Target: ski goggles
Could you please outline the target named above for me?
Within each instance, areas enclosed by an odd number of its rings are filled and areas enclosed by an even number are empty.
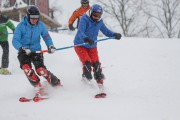
[[[30,19],[39,19],[40,15],[30,15],[30,17],[29,15]]]

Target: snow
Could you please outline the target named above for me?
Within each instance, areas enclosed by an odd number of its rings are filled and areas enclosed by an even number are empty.
[[[63,87],[58,89],[51,89],[50,94],[51,98],[47,100],[36,103],[32,102],[26,103],[21,103],[17,100],[23,96],[28,97],[33,96],[33,92],[34,90],[20,68],[17,58],[17,51],[13,48],[11,43],[12,35],[9,35],[10,51],[10,64],[9,69],[12,73],[12,75],[0,75],[0,120],[80,120],[180,120],[180,93],[179,95],[180,87],[180,53],[179,55],[180,47],[180,43],[179,39],[162,39],[128,38],[122,38],[120,41],[116,40],[111,40],[98,43],[99,56],[102,63],[103,71],[106,77],[104,83],[107,93],[107,98],[103,99],[95,99],[94,96],[97,92],[97,90],[86,85],[81,82],[81,64],[73,48],[57,51],[53,54],[44,53],[46,67],[61,80]],[[73,45],[73,40],[74,36],[61,33],[54,33],[50,32],[56,47],[59,48]],[[42,42],[43,49],[46,49],[44,42]],[[41,81],[45,81],[45,79],[41,77]],[[3,54],[1,49],[0,54]]]

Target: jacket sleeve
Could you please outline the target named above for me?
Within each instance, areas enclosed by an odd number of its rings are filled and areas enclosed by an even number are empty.
[[[47,48],[48,47],[52,45],[54,45],[51,37],[48,32],[47,28],[45,27],[44,23],[41,22],[41,24],[42,30],[41,35],[46,44]]]
[[[76,19],[80,17],[79,11],[80,9],[79,7],[78,9],[74,11],[69,19],[68,24],[71,25],[73,24]]]
[[[108,29],[104,23],[104,21],[100,29],[101,32],[108,37],[114,37],[114,35],[115,33]]]
[[[13,32],[15,29],[15,27],[13,23],[9,20],[6,22],[6,24]]]
[[[22,31],[21,30],[22,24],[19,24],[16,28],[14,32],[13,39],[12,38],[12,43],[15,49],[19,50],[20,47],[22,47],[22,45],[20,41],[21,41]]]

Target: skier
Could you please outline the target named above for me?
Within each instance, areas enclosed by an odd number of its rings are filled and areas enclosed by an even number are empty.
[[[27,8],[27,14],[17,26],[15,30],[12,42],[14,48],[18,50],[18,59],[20,63],[20,67],[24,72],[31,84],[36,88],[40,88],[41,86],[40,80],[38,76],[36,75],[42,76],[53,86],[60,86],[61,84],[59,79],[48,70],[47,70],[45,64],[44,66],[44,61],[43,54],[41,53],[35,53],[35,51],[41,51],[40,38],[41,35],[48,48],[48,52],[50,53],[54,53],[56,49],[53,44],[52,40],[43,22],[39,20],[40,16],[40,12],[37,6],[32,5]],[[32,64],[33,62],[35,69],[35,71],[32,68],[31,62]]]
[[[2,48],[3,51],[1,64],[0,73],[1,74],[7,75],[10,74],[10,71],[7,69],[9,65],[9,47],[8,36],[8,32],[7,27],[9,27],[14,33],[15,28],[14,24],[11,22],[7,16],[1,14],[1,11],[0,13],[0,44]]]
[[[103,10],[101,6],[97,4],[94,4],[88,12],[81,17],[79,24],[78,30],[76,35],[74,39],[74,44],[81,44],[87,41],[88,45],[80,46],[75,47],[74,49],[83,65],[82,71],[83,69],[83,73],[82,75],[83,79],[91,80],[92,78],[92,73],[91,75],[92,68],[93,66],[94,78],[97,82],[99,84],[103,85],[103,81],[105,78],[104,74],[102,72],[101,63],[99,59],[97,47],[97,42],[96,42],[99,30],[105,35],[109,37],[115,37],[115,39],[121,39],[121,34],[119,33],[115,33],[109,30],[105,25],[101,17],[103,13]]]
[[[77,24],[77,28],[78,26],[79,20],[82,15],[90,9],[89,2],[89,0],[81,0],[81,7],[80,7],[74,11],[70,18],[69,17],[68,25],[69,23],[69,28],[72,32],[73,31],[76,29],[73,27],[73,23],[74,23],[76,19],[78,19]]]

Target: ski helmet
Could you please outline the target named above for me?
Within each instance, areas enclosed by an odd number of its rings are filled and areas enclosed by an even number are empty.
[[[97,4],[94,4],[91,8],[91,15],[93,12],[97,13],[101,13],[102,15],[103,11],[103,10],[101,6]]]
[[[81,4],[89,4],[89,0],[81,0]]]
[[[27,10],[27,15],[28,19],[33,18],[39,19],[40,15],[40,12],[38,7],[34,5],[32,5],[28,7]]]

